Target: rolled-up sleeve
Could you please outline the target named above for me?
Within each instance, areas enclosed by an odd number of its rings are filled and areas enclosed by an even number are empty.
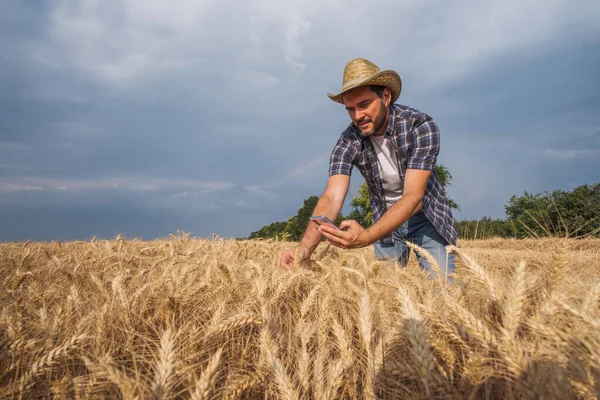
[[[431,117],[425,115],[413,129],[412,139],[414,140],[413,149],[407,162],[407,168],[412,169],[427,170],[431,171],[435,166],[440,147],[440,134],[439,129],[436,123]]]
[[[353,168],[352,162],[356,153],[356,149],[352,145],[349,139],[342,135],[337,142],[333,149],[330,157],[329,176],[337,175],[341,174],[350,176]]]

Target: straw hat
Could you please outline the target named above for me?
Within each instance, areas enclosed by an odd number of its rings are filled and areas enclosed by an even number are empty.
[[[344,70],[342,89],[338,95],[328,94],[331,99],[339,103],[343,103],[342,96],[344,92],[358,87],[370,85],[380,85],[386,87],[391,91],[392,97],[392,103],[399,97],[402,86],[402,82],[400,76],[395,71],[389,70],[380,71],[379,67],[373,63],[363,58],[357,58],[347,63]]]

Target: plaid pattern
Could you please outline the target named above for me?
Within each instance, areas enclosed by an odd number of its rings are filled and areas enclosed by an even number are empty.
[[[434,168],[440,147],[440,133],[437,125],[431,117],[415,109],[403,105],[393,104],[390,108],[390,116],[385,136],[396,151],[400,175],[404,181],[407,168],[433,171],[428,182],[422,205],[422,211],[440,234],[451,244],[456,245],[457,232],[453,217],[444,190],[441,185],[440,180]],[[364,178],[369,190],[374,224],[387,210],[382,183],[380,176],[375,149],[370,139],[363,137],[358,128],[352,124],[342,133],[331,154],[329,172],[330,176],[338,174],[351,175],[352,170],[355,165]],[[393,243],[392,234],[380,240],[380,243]]]

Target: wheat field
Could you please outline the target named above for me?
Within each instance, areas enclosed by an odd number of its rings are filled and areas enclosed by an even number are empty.
[[[0,304],[0,398],[40,398],[209,399],[232,398],[266,399],[391,398],[455,399],[596,398],[600,396],[600,240],[551,239],[463,241],[449,250],[456,254],[457,266],[454,285],[426,277],[413,257],[407,268],[374,259],[372,248],[343,251],[321,244],[310,262],[287,272],[279,268],[279,253],[292,243],[265,241],[202,240],[182,233],[152,242],[119,238],[104,241],[0,244],[0,277],[3,287]]]

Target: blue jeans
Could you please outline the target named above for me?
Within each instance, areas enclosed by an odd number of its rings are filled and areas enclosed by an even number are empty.
[[[406,266],[408,262],[410,254],[410,249],[406,246],[405,241],[410,241],[430,253],[437,262],[445,280],[447,280],[449,274],[453,274],[455,269],[454,258],[454,254],[447,254],[445,248],[449,243],[439,234],[423,212],[418,212],[393,232],[393,244],[389,244],[375,243],[375,255],[377,259],[396,259],[402,266]],[[422,270],[430,274],[430,278],[438,278],[435,270],[426,259],[416,252],[416,255]]]

